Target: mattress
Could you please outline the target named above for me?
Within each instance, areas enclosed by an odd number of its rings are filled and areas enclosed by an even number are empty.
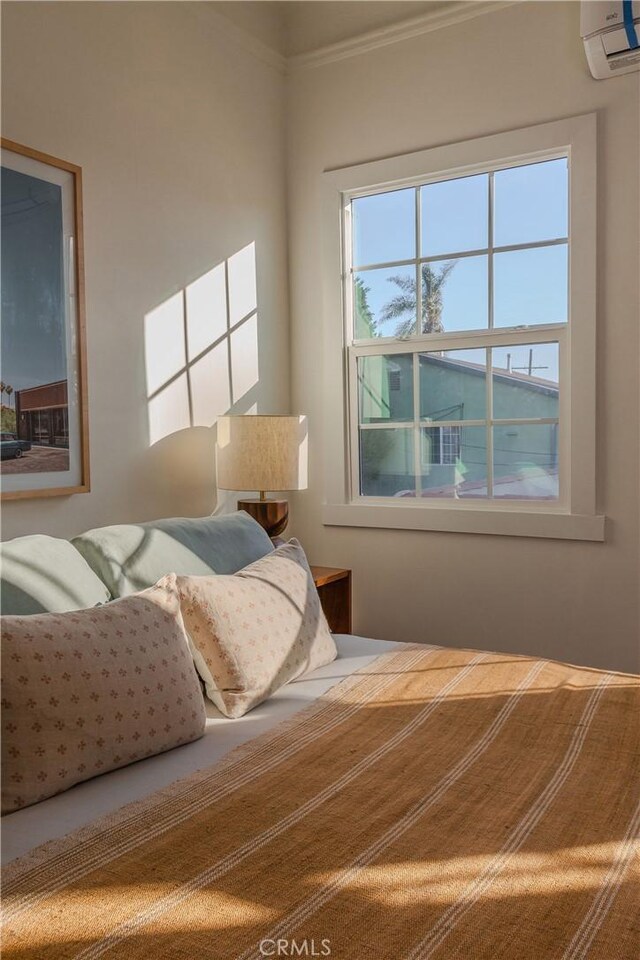
[[[3,871],[3,956],[10,960],[191,960],[260,960],[265,956],[331,956],[347,960],[636,960],[640,953],[640,678],[508,654],[399,644],[340,681],[326,673],[327,690],[271,730],[249,739],[215,763],[9,864]]]
[[[240,719],[230,720],[222,715],[213,704],[207,702],[208,715],[205,735],[202,739],[80,784],[61,794],[2,818],[2,864],[7,863],[45,842],[59,838],[72,831],[131,802],[139,800],[196,771],[214,764],[235,748],[270,729],[311,704],[333,686],[370,663],[378,655],[394,648],[394,642],[374,640],[349,635],[335,635],[339,656],[337,660],[283,687],[270,699]]]

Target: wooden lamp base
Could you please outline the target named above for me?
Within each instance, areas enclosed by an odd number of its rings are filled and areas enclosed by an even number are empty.
[[[239,499],[237,505],[239,510],[243,510],[250,514],[265,530],[271,539],[280,535],[285,529],[287,525],[289,509],[287,500],[253,498],[255,499]]]

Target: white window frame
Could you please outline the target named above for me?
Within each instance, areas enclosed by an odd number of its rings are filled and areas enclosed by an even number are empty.
[[[456,460],[443,459],[445,444],[445,439],[454,435],[450,431],[458,431],[457,436],[457,447],[460,448],[460,430],[465,426],[465,422],[459,422],[449,425],[433,425],[425,423],[421,424],[420,437],[420,465],[421,469],[429,468],[434,465],[441,465],[445,466],[454,464]],[[438,439],[440,459],[437,461],[425,459],[424,440],[424,431],[427,429],[438,431],[439,441]]]
[[[323,174],[324,308],[324,397],[325,495],[323,523],[333,525],[478,533],[604,541],[605,518],[596,511],[596,405],[595,384],[596,304],[596,114],[589,114],[331,171]],[[569,311],[567,325],[545,325],[416,336],[410,339],[410,349],[437,350],[439,346],[467,348],[490,345],[514,345],[558,341],[560,354],[560,493],[558,501],[383,498],[361,496],[355,481],[358,476],[357,401],[355,355],[348,337],[352,298],[344,295],[350,264],[350,236],[345,210],[355,197],[509,167],[567,156],[569,163]],[[407,352],[407,340],[393,337],[358,343],[358,355]]]

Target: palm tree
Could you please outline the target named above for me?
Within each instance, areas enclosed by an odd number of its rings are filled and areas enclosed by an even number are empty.
[[[369,288],[365,286],[361,277],[355,276],[354,301],[354,308],[356,320],[356,338],[375,337],[375,319],[368,302]]]
[[[5,431],[15,433],[15,414],[11,407],[10,399],[14,389],[9,385],[5,384],[4,381],[0,381],[0,425],[3,432]],[[8,402],[6,406],[3,401],[6,392]]]
[[[458,261],[450,260],[437,267],[430,263],[422,264],[421,272],[422,278],[422,292],[421,327],[419,332],[423,334],[444,332],[442,317],[444,288],[448,278]],[[394,336],[407,337],[414,333],[416,301],[416,282],[414,277],[398,275],[389,278],[389,282],[394,283],[400,290],[383,308],[380,315],[380,324],[395,320],[399,322]]]

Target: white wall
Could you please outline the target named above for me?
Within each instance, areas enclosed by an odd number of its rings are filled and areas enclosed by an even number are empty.
[[[284,77],[275,67],[250,55],[201,3],[28,3],[2,4],[3,136],[83,166],[92,492],[88,495],[4,503],[3,538],[39,531],[66,537],[94,525],[178,514],[201,515],[215,508],[212,431],[203,427],[180,431],[151,446],[147,419],[144,316],[201,275],[253,242],[256,246],[258,297],[259,383],[235,407],[241,413],[257,402],[260,412],[287,412],[289,405],[289,345],[285,225]],[[156,346],[170,354],[177,346],[160,340]]]
[[[293,408],[309,415],[312,487],[295,499],[295,526],[313,562],[353,567],[356,632],[388,639],[425,641],[537,654],[585,664],[628,670],[640,670],[638,627],[639,376],[638,197],[640,87],[637,74],[598,83],[590,78],[579,38],[579,3],[537,3],[520,5],[366,54],[295,74],[289,84],[289,182]],[[599,114],[598,464],[599,506],[609,518],[606,544],[322,526],[323,435],[333,427],[323,420],[323,391],[332,389],[320,369],[322,313],[320,183],[324,170],[592,111]]]
[[[602,82],[590,79],[579,40],[577,3],[526,4],[340,62],[294,74],[289,81],[289,146],[285,156],[283,78],[274,66],[250,56],[200,3],[4,3],[3,4],[3,135],[80,164],[84,168],[85,237],[91,431],[92,493],[3,505],[3,538],[38,531],[67,536],[93,525],[176,514],[201,515],[215,507],[211,430],[187,429],[149,446],[143,329],[145,315],[211,268],[254,241],[257,252],[260,380],[236,407],[240,413],[256,402],[262,412],[286,412],[290,401],[284,179],[288,156],[293,410],[310,414],[312,488],[295,498],[293,531],[302,537],[312,562],[353,567],[356,631],[374,636],[513,650],[630,670],[640,668],[638,636],[639,529],[638,420],[638,245],[639,75]],[[606,544],[444,534],[323,527],[321,520],[324,422],[320,335],[322,314],[319,185],[323,170],[594,110],[599,112],[599,315],[598,418],[600,507],[610,518]]]

